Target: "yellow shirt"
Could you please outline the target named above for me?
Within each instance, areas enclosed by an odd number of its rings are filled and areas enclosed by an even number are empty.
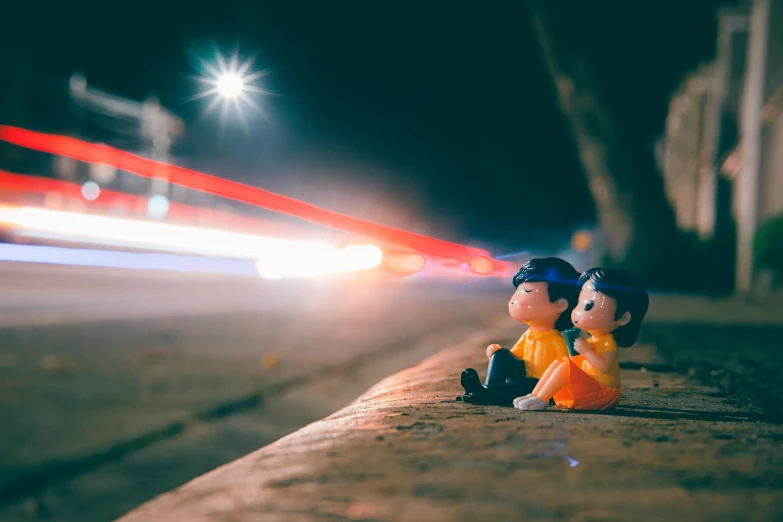
[[[567,346],[561,331],[553,329],[545,332],[536,332],[529,328],[511,350],[512,354],[524,361],[527,377],[539,379],[556,358],[568,356]]]
[[[614,362],[607,373],[602,373],[589,362],[585,359],[582,363],[581,368],[584,372],[592,376],[600,384],[607,387],[619,388],[621,386],[619,362],[619,357],[615,356]],[[616,342],[611,334],[599,337],[590,337],[587,341],[592,347],[597,355],[602,356],[608,351],[615,352],[618,350]]]

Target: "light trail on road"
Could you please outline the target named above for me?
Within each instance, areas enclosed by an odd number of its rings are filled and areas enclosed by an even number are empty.
[[[33,263],[74,266],[130,269],[135,270],[156,270],[180,272],[195,272],[242,276],[257,276],[254,264],[250,261],[156,253],[115,251],[80,248],[72,248],[32,245],[0,244],[0,261],[23,263]]]
[[[257,260],[257,268],[262,276],[271,278],[292,277],[305,277],[373,269],[382,263],[382,252],[375,245],[352,245],[342,249],[326,243],[268,237],[204,228],[59,211],[28,207],[0,206],[0,223],[12,228],[15,234],[24,237],[76,242],[101,245],[220,257]]]

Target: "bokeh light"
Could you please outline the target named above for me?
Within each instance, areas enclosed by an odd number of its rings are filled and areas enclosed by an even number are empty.
[[[169,200],[165,196],[157,194],[150,197],[148,201],[148,214],[155,219],[163,219],[168,214],[169,206]]]
[[[574,233],[571,240],[571,245],[573,250],[577,252],[585,252],[589,250],[592,246],[592,236],[589,232],[585,231],[579,231]]]
[[[89,201],[94,201],[99,197],[100,193],[100,188],[95,182],[89,181],[84,183],[81,190],[81,193],[84,198]]]

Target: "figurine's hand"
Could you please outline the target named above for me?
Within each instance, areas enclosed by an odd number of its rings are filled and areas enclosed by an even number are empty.
[[[498,344],[493,344],[489,345],[486,352],[488,358],[491,358],[494,353],[499,350],[502,349],[502,346]]]
[[[585,352],[591,352],[592,348],[589,343],[585,340],[581,338],[577,338],[574,343],[574,350],[583,355]]]

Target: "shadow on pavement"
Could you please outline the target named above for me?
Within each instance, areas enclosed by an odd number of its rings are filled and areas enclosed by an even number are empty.
[[[623,417],[668,420],[690,420],[708,422],[719,422],[742,423],[750,422],[783,425],[783,416],[777,414],[748,412],[736,412],[670,409],[666,408],[638,408],[631,406],[622,406],[611,412],[596,412],[597,415],[606,415]]]

